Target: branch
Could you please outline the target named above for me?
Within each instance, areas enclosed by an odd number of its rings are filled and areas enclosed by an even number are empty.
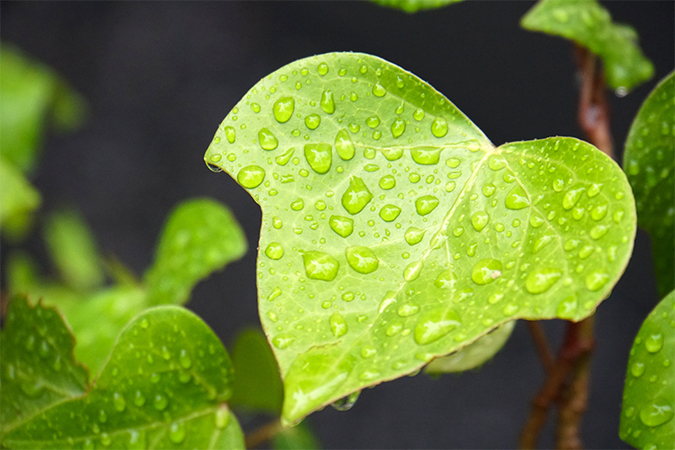
[[[543,329],[538,321],[527,321],[528,327],[546,374],[551,373],[555,363],[550,347]]]
[[[263,443],[268,441],[275,437],[283,428],[278,418],[277,418],[259,427],[245,437],[245,446],[248,450],[256,447]]]

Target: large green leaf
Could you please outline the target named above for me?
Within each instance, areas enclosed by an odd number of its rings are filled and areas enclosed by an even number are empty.
[[[58,312],[39,303],[32,307],[24,296],[16,296],[10,303],[5,324],[0,336],[0,435],[29,422],[44,411],[63,401],[84,394],[87,388],[88,378],[87,370],[73,360],[74,337]]]
[[[238,334],[231,351],[233,364],[236,376],[234,382],[233,395],[229,402],[232,407],[240,406],[253,410],[261,410],[277,414],[281,412],[283,397],[283,388],[279,370],[270,347],[263,333],[257,329],[245,329]]]
[[[422,10],[426,10],[440,8],[444,6],[462,1],[463,0],[370,0],[379,5],[401,10],[408,13],[414,13]]]
[[[258,269],[259,308],[263,326],[274,349],[285,383],[284,421],[293,423],[312,411],[360,389],[416,371],[432,359],[459,350],[504,323],[520,318],[532,320],[559,317],[576,321],[588,316],[609,293],[628,262],[635,233],[635,208],[630,188],[621,169],[608,157],[589,144],[568,137],[506,144],[497,148],[450,101],[414,75],[379,58],[364,54],[334,53],[296,61],[259,81],[225,118],[207,152],[206,161],[229,172],[263,208]]]
[[[88,290],[98,286],[104,281],[104,275],[94,236],[80,213],[72,208],[52,213],[45,224],[45,241],[50,252],[51,256],[63,279],[69,286],[78,290]]]
[[[6,227],[18,223],[23,223],[41,203],[41,197],[38,191],[34,188],[17,167],[0,156],[0,228],[6,233]]]
[[[675,288],[675,71],[660,82],[643,104],[633,123],[628,136],[624,156],[624,167],[635,196],[638,214],[638,225],[651,234],[659,292],[662,297]]]
[[[244,448],[243,437],[238,424],[224,402],[230,397],[233,372],[227,352],[213,332],[193,313],[177,306],[160,306],[146,311],[129,323],[119,336],[106,365],[87,394],[58,403],[29,420],[5,430],[3,445],[12,448],[91,448],[98,447],[121,448]]]
[[[673,363],[675,344],[675,290],[664,298],[649,315],[641,327],[631,349],[623,397],[620,431],[620,436],[622,440],[640,449],[675,449],[675,427],[672,422],[675,411],[675,377]]]
[[[653,76],[654,70],[652,63],[643,55],[638,43],[638,36],[634,29],[626,25],[613,23],[609,12],[595,0],[540,0],[521,20],[522,27],[529,30],[543,32],[567,38],[585,47],[602,58],[608,84],[620,94],[624,95]]]
[[[197,199],[184,202],[173,210],[164,227],[156,253],[154,265],[146,272],[145,279],[148,290],[148,304],[177,303],[186,302],[194,285],[212,272],[223,268],[226,264],[243,256],[247,248],[245,236],[238,223],[229,210],[221,204],[209,199]]]

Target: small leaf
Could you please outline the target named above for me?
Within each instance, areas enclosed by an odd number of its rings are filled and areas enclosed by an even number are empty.
[[[73,209],[53,212],[45,224],[45,241],[55,264],[67,285],[79,291],[85,291],[100,286],[104,280],[103,271],[94,236],[80,213]]]
[[[53,308],[46,307],[40,303],[34,306],[30,305],[25,296],[16,296],[10,303],[5,324],[0,335],[0,436],[33,420],[44,411],[65,400],[82,395],[86,392],[88,375],[86,369],[75,361],[73,357],[74,337],[60,314]]]
[[[675,414],[675,377],[673,373],[673,350],[675,346],[675,290],[664,298],[649,315],[641,327],[631,349],[624,390],[620,428],[620,438],[638,449],[666,449],[675,448],[675,430],[673,418]]]
[[[278,434],[272,439],[272,448],[275,450],[316,450],[322,448],[317,438],[311,428],[308,426],[307,421],[304,421],[296,426],[291,428],[291,427],[282,428]]]
[[[232,407],[240,406],[254,410],[262,410],[276,414],[280,414],[283,398],[283,388],[278,366],[271,349],[263,333],[256,329],[247,329],[238,334],[231,352],[235,375],[233,390],[233,395],[229,402]]]
[[[231,396],[232,372],[230,360],[222,344],[204,322],[191,312],[177,306],[160,306],[146,311],[138,316],[126,326],[118,338],[106,365],[87,394],[59,403],[7,431],[3,438],[3,444],[12,448],[69,448],[73,447],[146,448],[244,448],[243,437],[237,422],[224,403]]]
[[[635,196],[638,214],[638,225],[650,233],[652,241],[659,292],[662,297],[675,288],[675,197],[675,71],[663,79],[643,103],[631,127],[626,143],[624,158],[624,167]]]
[[[652,64],[643,54],[638,44],[638,36],[634,29],[626,25],[612,23],[610,13],[595,0],[541,0],[521,19],[521,27],[533,31],[538,31],[567,38],[585,47],[603,59],[607,82],[621,96],[653,77],[654,69]]]
[[[459,2],[463,0],[372,0],[373,2],[383,6],[401,10],[407,13],[414,13],[423,10],[437,9],[450,4]]]
[[[461,349],[502,324],[520,318],[532,320],[558,317],[577,321],[590,315],[609,293],[628,262],[635,233],[635,207],[625,175],[613,161],[591,145],[568,137],[507,144],[495,148],[479,129],[448,100],[419,78],[384,60],[366,54],[334,53],[296,61],[259,81],[223,121],[204,159],[224,170],[246,187],[263,210],[258,267],[259,312],[285,381],[284,422],[295,423],[310,412],[361,389],[417,371],[430,360]],[[329,171],[317,170],[302,150],[306,144],[330,144],[322,159],[331,161]],[[291,119],[280,123],[273,113],[277,103],[294,97],[294,111]],[[321,105],[328,91],[334,103],[327,113]],[[319,116],[317,128],[304,119]],[[248,183],[254,166],[257,182]]]
[[[224,205],[209,199],[198,199],[184,202],[175,208],[166,222],[158,245],[154,265],[144,274],[148,290],[148,304],[173,303],[181,304],[186,302],[194,285],[214,271],[221,269],[228,263],[240,258],[246,252],[247,246],[244,234],[235,218]]]
[[[39,193],[16,167],[4,158],[0,156],[0,227],[5,234],[7,232],[6,227],[18,223],[18,227],[14,226],[15,231],[13,234],[18,235],[22,235],[22,230],[27,228],[21,225],[30,223],[27,219],[38,207],[41,202],[41,197]]]
[[[11,295],[21,294],[25,294],[29,292],[31,287],[39,283],[39,270],[36,262],[31,256],[23,251],[13,251],[7,258],[6,274],[7,288]]]
[[[435,359],[428,364],[424,369],[427,374],[437,374],[461,372],[473,369],[481,366],[494,357],[497,352],[503,347],[510,336],[517,321],[513,321],[505,324],[491,333],[480,338],[473,343],[454,354]]]

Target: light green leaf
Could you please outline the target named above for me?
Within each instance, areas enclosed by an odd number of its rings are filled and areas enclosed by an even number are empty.
[[[675,428],[672,423],[675,412],[675,376],[673,370],[673,351],[675,347],[675,290],[664,298],[649,315],[641,327],[631,349],[624,390],[620,428],[620,438],[638,449],[668,449],[675,448]]]
[[[21,172],[19,169],[0,155],[0,226],[5,234],[6,228],[12,224],[20,223],[14,234],[20,234],[25,227],[20,225],[31,223],[26,219],[37,209],[41,202],[41,198],[39,193],[30,183]]]
[[[533,31],[539,31],[569,39],[588,49],[603,59],[607,83],[621,96],[653,77],[654,68],[650,60],[644,56],[638,44],[638,36],[634,29],[626,25],[613,23],[609,12],[595,0],[541,0],[521,19],[521,27]]]
[[[164,227],[156,253],[154,265],[146,272],[145,279],[148,289],[148,304],[175,303],[184,303],[188,300],[191,290],[196,283],[214,271],[222,269],[225,265],[241,257],[246,252],[247,246],[244,234],[235,218],[224,205],[209,199],[197,199],[184,202],[173,210]]]
[[[658,84],[643,104],[634,120],[627,139],[624,156],[624,167],[635,196],[638,214],[638,225],[651,234],[659,292],[662,297],[675,288],[675,104],[675,72],[672,72]]]
[[[253,87],[224,120],[204,158],[237,179],[263,208],[258,268],[259,309],[263,326],[273,347],[285,384],[284,422],[296,422],[314,410],[361,389],[417,371],[430,360],[461,349],[502,324],[520,318],[534,320],[558,317],[576,321],[588,316],[610,292],[631,254],[635,230],[635,207],[624,173],[612,160],[591,145],[572,138],[554,138],[495,146],[450,101],[414,75],[381,59],[366,54],[334,53],[296,61],[269,75]]]
[[[80,213],[73,209],[52,212],[45,225],[45,242],[54,262],[66,284],[77,290],[84,291],[100,286],[104,280],[104,275],[94,236]]]
[[[3,100],[0,104],[0,154],[8,161],[13,163],[23,172],[30,171],[36,164],[39,150],[44,133],[45,123],[50,112],[54,112],[57,125],[63,129],[73,128],[80,124],[84,113],[84,101],[73,91],[49,68],[24,56],[19,50],[10,45],[2,44],[0,52],[0,96]]]
[[[21,250],[11,252],[7,258],[7,262],[5,274],[8,292],[12,295],[21,294],[25,294],[29,292],[31,287],[39,283],[39,271],[36,261],[28,254]]]
[[[314,450],[322,448],[317,438],[314,433],[308,425],[306,420],[294,427],[288,427],[281,429],[279,433],[272,439],[272,448],[275,450]]]
[[[373,2],[383,6],[401,10],[408,13],[414,13],[423,10],[437,9],[450,4],[459,2],[463,0],[372,0]]]
[[[129,323],[119,336],[106,365],[87,394],[54,405],[30,420],[5,430],[3,445],[13,448],[70,448],[74,447],[143,448],[244,448],[243,437],[237,421],[229,411],[225,402],[231,395],[232,371],[230,360],[223,346],[207,325],[191,312],[177,306],[160,306],[146,311]]]
[[[24,296],[16,296],[10,303],[5,324],[0,335],[0,437],[5,433],[33,420],[42,412],[65,400],[84,394],[87,388],[88,378],[87,370],[73,359],[73,348],[75,344],[72,334],[60,315],[55,309],[43,306],[40,302],[32,307]]]
[[[283,398],[283,388],[278,366],[271,349],[263,333],[257,329],[247,329],[238,334],[231,352],[235,375],[233,395],[229,403],[232,407],[240,406],[254,410],[262,410],[276,414],[280,414]]]
[[[454,354],[435,359],[428,364],[425,368],[425,372],[432,375],[437,374],[461,372],[473,369],[481,366],[494,357],[497,352],[503,347],[510,336],[517,321],[512,321],[503,325],[489,334],[482,337],[473,343]]]

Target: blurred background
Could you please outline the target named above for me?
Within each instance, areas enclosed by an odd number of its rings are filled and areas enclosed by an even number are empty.
[[[295,59],[331,51],[357,51],[378,55],[416,74],[443,93],[485,132],[494,144],[559,135],[584,138],[576,122],[577,84],[571,43],[561,39],[524,31],[518,21],[534,3],[521,1],[468,1],[437,10],[409,15],[364,1],[224,2],[1,2],[0,7],[0,38],[55,69],[89,102],[89,117],[80,131],[67,135],[50,135],[42,149],[43,155],[32,181],[43,196],[43,213],[65,204],[79,208],[93,229],[103,252],[115,255],[139,275],[151,264],[159,231],[168,212],[182,199],[207,196],[228,204],[244,228],[251,248],[245,257],[196,287],[189,307],[202,317],[229,346],[236,332],[246,325],[258,325],[254,263],[261,215],[256,203],[228,175],[210,173],[202,157],[221,120],[257,80]],[[447,375],[435,380],[422,374],[390,382],[364,392],[348,413],[326,408],[308,419],[325,448],[515,448],[533,397],[543,381],[543,371],[524,323],[520,324],[503,350],[482,369],[457,376]],[[587,448],[628,448],[617,436],[627,354],[640,324],[657,301],[649,237],[639,230],[633,258],[611,297],[599,307],[589,407],[582,427]],[[618,160],[631,122],[645,96],[674,66],[675,2],[616,1],[604,3],[615,20],[636,27],[644,53],[655,63],[655,77],[622,99],[610,93],[613,135]],[[45,247],[38,235],[23,245],[47,267]],[[560,321],[545,323],[552,344],[559,345],[564,328]],[[540,447],[553,446],[551,424]],[[3,241],[2,256],[13,248]]]

